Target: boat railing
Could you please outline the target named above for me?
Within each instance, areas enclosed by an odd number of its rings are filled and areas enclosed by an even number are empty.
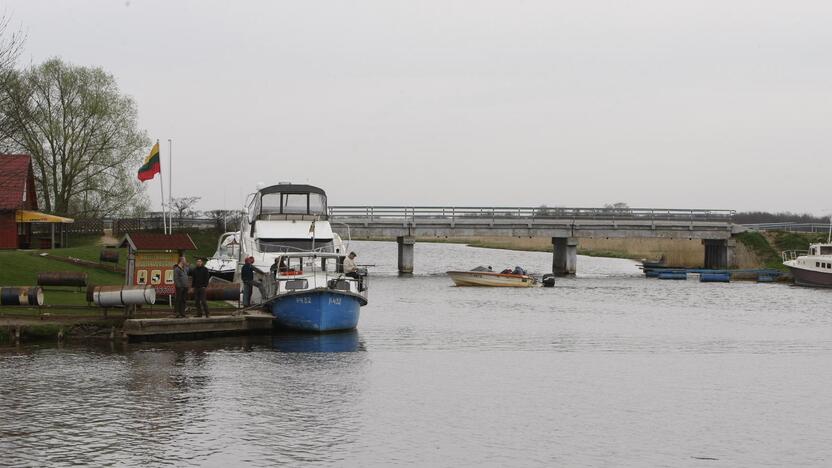
[[[807,250],[789,250],[781,252],[781,255],[783,262],[795,260],[799,257],[807,255],[810,252]]]

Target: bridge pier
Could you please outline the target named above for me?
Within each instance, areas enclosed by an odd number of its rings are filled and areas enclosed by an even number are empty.
[[[398,270],[399,274],[413,274],[415,237],[411,236],[397,236],[398,254]]]
[[[735,255],[736,243],[735,239],[723,239],[719,240],[711,239],[706,239],[702,241],[705,248],[704,268],[709,269],[728,269],[736,267],[736,259]]]
[[[552,237],[553,251],[553,273],[557,276],[571,276],[576,274],[577,254],[578,239],[571,237]]]

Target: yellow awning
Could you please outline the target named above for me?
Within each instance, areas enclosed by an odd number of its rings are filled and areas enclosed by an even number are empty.
[[[16,222],[21,223],[74,223],[74,219],[34,211],[22,210],[18,210],[16,213]]]

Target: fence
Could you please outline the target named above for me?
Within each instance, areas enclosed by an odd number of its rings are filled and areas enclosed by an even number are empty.
[[[128,232],[152,230],[162,231],[165,223],[161,217],[156,217],[152,218],[124,218],[111,221],[114,235],[120,235]],[[229,219],[224,223],[223,219],[205,218],[173,218],[172,223],[173,229],[221,229],[236,230],[238,225],[236,219]]]

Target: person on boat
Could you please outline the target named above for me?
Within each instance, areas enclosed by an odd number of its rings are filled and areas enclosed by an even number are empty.
[[[207,303],[206,299],[208,282],[209,282],[210,273],[203,263],[203,259],[200,258],[196,260],[196,266],[191,270],[192,282],[196,312],[195,317],[203,316],[207,318],[209,315]]]
[[[526,270],[519,266],[515,266],[514,271],[513,269],[512,274],[519,275],[527,275],[527,274]]]
[[[506,268],[499,273],[502,274],[512,274],[513,272],[514,271],[510,268]]]
[[[346,276],[357,279],[359,278],[358,269],[356,264],[354,260],[358,255],[354,252],[350,252],[348,256],[344,258],[343,265],[343,270]]]
[[[178,262],[174,267],[173,271],[174,273],[175,299],[174,303],[175,307],[175,316],[178,318],[184,318],[187,301],[187,297],[189,285],[189,271],[186,258],[181,255]]]
[[[254,276],[254,266],[253,268],[254,257],[247,257],[244,264],[241,268],[241,279],[243,283],[243,306],[248,308],[251,304],[251,300]]]
[[[288,268],[285,261],[284,257],[276,257],[274,262],[270,269],[272,276],[276,279],[278,273],[284,273],[288,271]]]

